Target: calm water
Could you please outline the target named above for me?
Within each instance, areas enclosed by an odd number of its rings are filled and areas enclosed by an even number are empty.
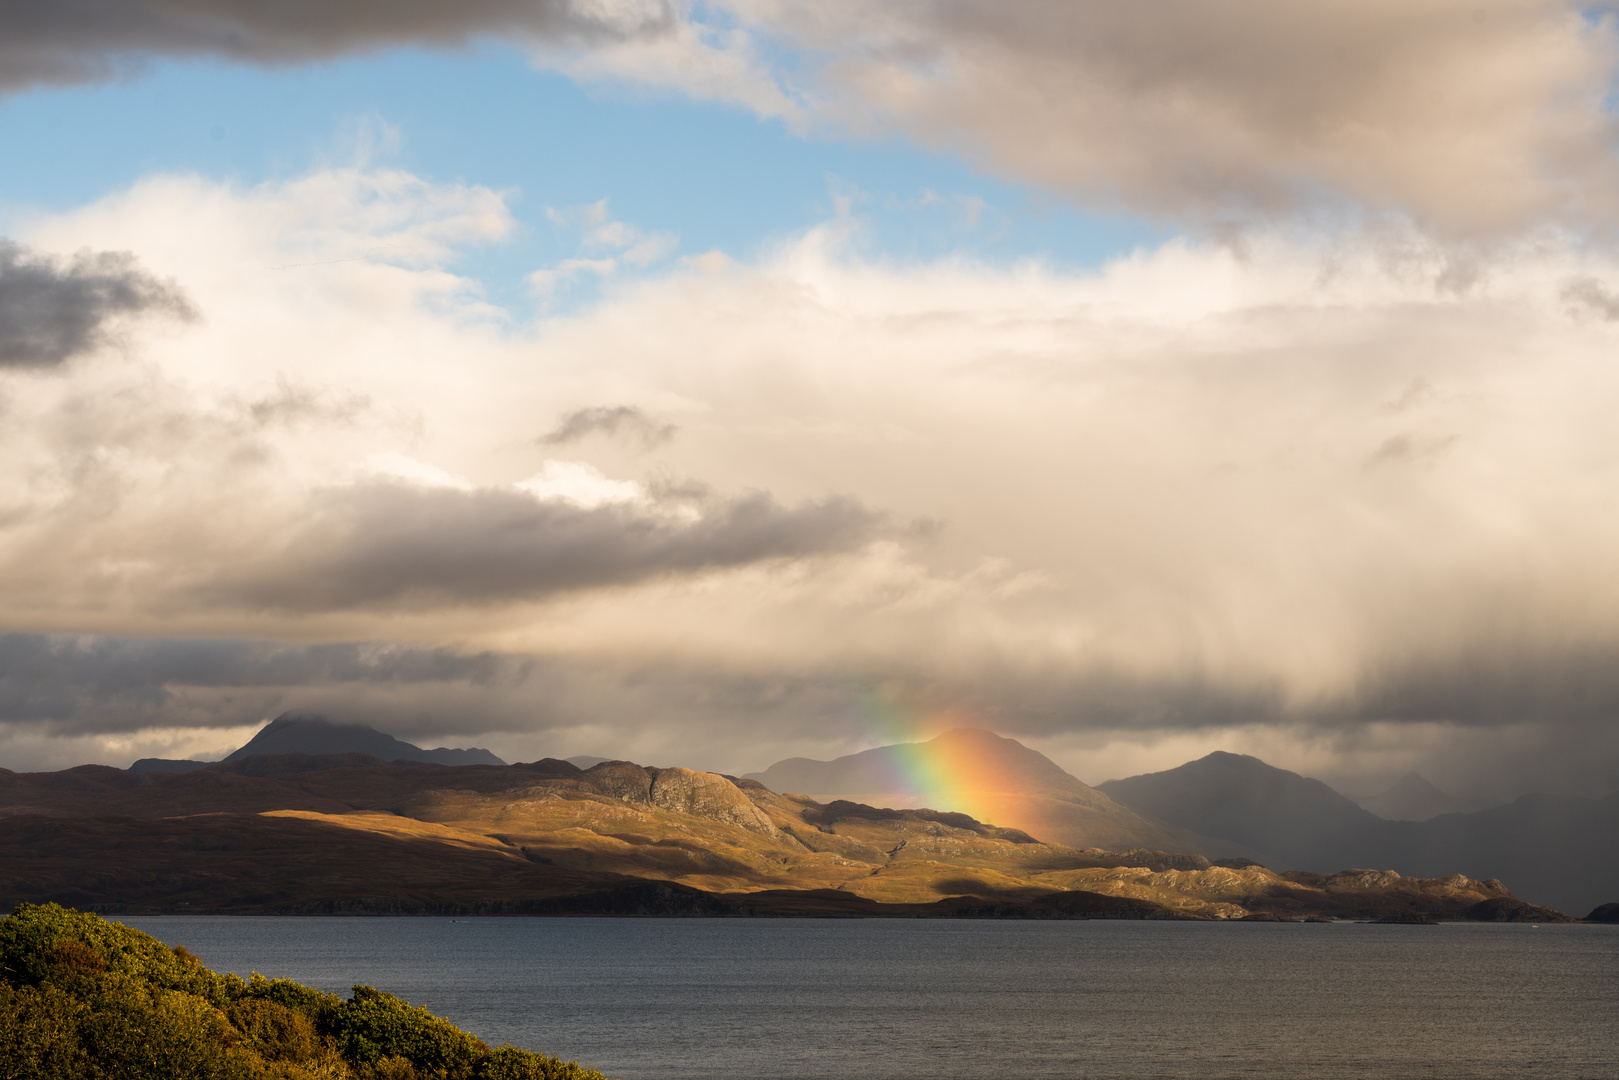
[[[356,981],[375,985],[438,1013],[493,1043],[507,1042],[583,1061],[623,1080],[900,1080],[1079,1078],[1466,1078],[1619,1078],[1619,927],[1436,926],[768,920],[129,917],[123,920],[172,944],[185,944],[216,969],[289,978],[343,994]]]

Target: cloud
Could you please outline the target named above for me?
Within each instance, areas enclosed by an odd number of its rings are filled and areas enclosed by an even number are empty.
[[[70,259],[53,259],[0,237],[0,367],[53,367],[102,347],[113,339],[113,328],[125,317],[154,313],[189,321],[197,314],[177,285],[144,271],[130,252],[81,252]]]
[[[219,758],[243,743],[266,721],[291,707],[320,709],[434,745],[462,741],[458,717],[476,716],[472,726],[486,732],[506,724],[537,733],[532,695],[554,677],[523,658],[382,643],[290,644],[243,638],[150,638],[0,633],[0,767],[18,771],[53,769],[91,762],[123,767],[143,756]]]
[[[218,56],[254,64],[283,64],[325,59],[344,54],[402,45],[461,46],[480,36],[502,35],[587,45],[664,36],[678,29],[677,7],[666,0],[621,0],[595,3],[564,0],[471,0],[450,5],[423,0],[381,4],[350,0],[319,4],[265,5],[246,0],[95,0],[67,7],[44,0],[22,0],[0,9],[0,87],[20,88],[34,84],[100,81],[117,76],[155,56]]]
[[[620,497],[581,496],[573,484],[563,494],[537,485],[464,491],[444,486],[420,488],[405,484],[375,484],[335,489],[319,494],[310,509],[308,526],[297,529],[267,567],[243,567],[234,572],[247,580],[222,587],[255,608],[328,612],[345,608],[509,603],[558,593],[631,584],[668,575],[687,575],[769,561],[809,558],[859,547],[879,533],[880,517],[850,499],[833,498],[786,508],[761,492],[725,500],[688,516]]]
[[[1619,52],[1611,12],[1562,0],[1520,0],[1484,7],[1456,0],[1414,5],[1375,0],[1340,0],[1308,5],[1252,0],[1214,6],[1190,0],[1131,5],[1037,0],[988,7],[959,0],[927,0],[879,11],[852,0],[728,0],[696,6],[665,0],[482,0],[456,5],[333,3],[312,11],[228,0],[207,4],[184,0],[57,5],[31,0],[0,14],[0,86],[110,79],[153,56],[216,55],[259,65],[302,62],[395,45],[457,46],[486,35],[526,43],[539,63],[584,80],[606,79],[676,89],[700,99],[737,103],[803,131],[859,137],[897,133],[1084,202],[1204,225],[1316,211],[1408,214],[1440,230],[1494,235],[1549,221],[1608,228],[1615,220],[1614,118],[1606,103]],[[665,253],[661,240],[638,254],[647,263]]]
[[[292,646],[271,642],[234,639],[139,639],[10,633],[0,635],[0,721],[60,722],[62,733],[79,734],[94,730],[130,731],[151,724],[156,717],[169,726],[202,722],[205,727],[253,720],[253,713],[223,717],[208,712],[199,717],[172,688],[249,690],[254,688],[354,684],[413,684],[462,680],[487,681],[520,677],[521,665],[491,654],[460,655],[441,649],[416,649],[373,643]]]
[[[566,259],[554,266],[533,271],[526,279],[534,295],[546,298],[583,273],[592,273],[605,280],[623,269],[644,269],[667,258],[678,246],[678,235],[666,232],[647,234],[637,226],[610,218],[606,198],[594,203],[560,209],[547,208],[547,217],[557,227],[577,233],[580,250],[593,254]]]
[[[545,445],[564,445],[576,442],[596,433],[629,439],[648,450],[672,439],[679,429],[675,424],[658,421],[637,406],[598,406],[577,409],[563,415],[551,431],[536,441]]]
[[[256,64],[296,63],[396,45],[456,46],[487,36],[529,47],[537,64],[580,78],[675,89],[698,99],[739,104],[805,134],[860,138],[899,135],[1083,202],[1208,227],[1302,214],[1402,214],[1446,233],[1499,236],[1553,220],[1578,228],[1612,228],[1619,208],[1610,91],[1619,50],[1612,11],[1564,0],[1516,0],[1484,6],[1462,0],[1400,5],[1389,0],[1340,0],[1304,5],[1278,0],[1168,0],[1147,4],[1029,0],[990,6],[958,0],[927,0],[879,9],[855,0],[472,0],[463,4],[338,2],[313,8],[222,0],[149,0],[62,5],[30,0],[0,13],[0,86],[104,80],[156,56],[214,55]],[[668,241],[651,239],[618,261],[661,258]]]
[[[76,212],[38,220],[26,241],[44,249],[129,248],[153,274],[181,279],[209,318],[180,337],[142,340],[139,366],[90,355],[47,380],[5,375],[0,447],[0,627],[164,640],[374,641],[533,665],[530,681],[314,684],[306,691],[194,687],[136,715],[158,732],[170,710],[232,724],[271,706],[318,708],[447,729],[551,732],[568,753],[640,753],[650,761],[751,768],[796,752],[839,752],[882,738],[863,702],[880,687],[915,725],[958,716],[1057,746],[1197,747],[1228,734],[1289,762],[1377,735],[1365,761],[1439,760],[1487,734],[1547,775],[1605,769],[1619,690],[1599,672],[1619,665],[1619,591],[1609,567],[1618,541],[1619,442],[1611,422],[1616,324],[1571,301],[1569,282],[1619,280],[1613,255],[1558,230],[1470,250],[1459,282],[1456,249],[1412,228],[1255,229],[1241,247],[1181,237],[1086,272],[1041,264],[866,261],[831,222],[752,260],[693,260],[664,266],[564,316],[496,311],[448,267],[462,248],[500,238],[509,217],[498,194],[390,173],[341,170],[250,190],[162,177]],[[639,420],[694,415],[645,472]],[[1476,757],[1481,776],[1527,776],[1509,761]],[[537,755],[513,733],[502,757]],[[45,715],[55,690],[23,693]],[[535,417],[557,421],[536,446]]]
[[[1576,310],[1594,314],[1600,318],[1612,321],[1619,320],[1619,297],[1603,282],[1593,277],[1583,277],[1568,281],[1563,290],[1563,298]]]
[[[1405,5],[1379,0],[1342,0],[1302,5],[1279,0],[1249,0],[1213,5],[1195,0],[1120,5],[1099,0],[1029,0],[993,5],[953,0],[927,0],[878,10],[856,0],[727,0],[694,9],[674,34],[564,53],[549,62],[579,78],[603,77],[679,88],[695,97],[737,102],[803,130],[857,137],[901,134],[925,145],[961,154],[986,169],[1094,204],[1205,226],[1304,213],[1402,213],[1447,232],[1498,234],[1553,220],[1611,228],[1615,219],[1614,119],[1608,97],[1618,56],[1612,12],[1562,0],[1518,0],[1485,6],[1457,0]]]
[[[536,65],[559,71],[581,81],[609,80],[677,90],[700,100],[739,105],[763,117],[782,119],[802,129],[814,114],[809,88],[795,85],[774,67],[772,52],[776,34],[768,19],[748,25],[751,19],[736,6],[683,4],[667,33],[595,41],[583,48],[578,42],[543,40],[530,46]]]

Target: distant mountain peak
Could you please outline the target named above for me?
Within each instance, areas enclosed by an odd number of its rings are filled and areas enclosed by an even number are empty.
[[[1227,839],[1262,853],[1265,864],[1307,869],[1323,863],[1316,853],[1323,848],[1332,851],[1331,861],[1339,865],[1366,865],[1360,859],[1383,823],[1375,815],[1321,781],[1273,766],[1254,756],[1217,751],[1172,769],[1103,783],[1098,788],[1121,803],[1141,813],[1202,834]]]
[[[1444,792],[1415,770],[1407,772],[1381,793],[1354,800],[1369,811],[1388,820],[1424,821],[1446,813],[1470,812],[1480,808]]]
[[[355,753],[366,754],[384,761],[408,760],[448,765],[503,765],[507,764],[487,750],[478,748],[463,749],[443,747],[427,750],[362,724],[336,722],[319,713],[294,710],[282,713],[263,727],[250,741],[225,758],[224,762],[236,762],[252,756],[271,754],[290,754],[325,755]]]

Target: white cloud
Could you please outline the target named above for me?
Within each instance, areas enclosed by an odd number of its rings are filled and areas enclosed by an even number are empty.
[[[893,680],[925,702],[970,705],[1012,730],[1425,720],[1497,724],[1525,716],[1592,717],[1618,699],[1600,673],[1619,648],[1619,600],[1608,566],[1619,539],[1619,449],[1607,404],[1619,394],[1615,323],[1591,305],[1619,286],[1619,260],[1552,230],[1518,243],[1457,250],[1407,230],[1253,232],[1240,248],[1179,239],[1091,272],[946,259],[912,266],[852,257],[834,221],[753,264],[705,256],[640,276],[595,305],[528,323],[486,308],[470,284],[443,269],[461,244],[484,242],[507,220],[498,195],[395,175],[341,172],[250,191],[167,178],[37,225],[23,240],[48,250],[123,249],[188,291],[202,317],[46,377],[5,375],[9,422],[0,431],[0,629],[395,641],[573,659],[598,671],[670,664],[723,715],[737,684],[816,688],[839,681]],[[589,460],[548,460],[544,435],[578,409],[626,402],[678,430],[650,466],[636,440],[592,439]],[[1481,670],[1500,681],[1485,701],[1464,691]],[[581,690],[572,722],[606,724]],[[309,252],[350,257],[279,271]],[[396,262],[362,254],[393,243],[411,256]],[[301,592],[285,585],[297,567],[319,571]],[[783,724],[818,715],[782,705]]]
[[[514,486],[542,501],[563,501],[587,510],[611,504],[641,502],[647,497],[644,488],[636,482],[609,479],[598,469],[586,462],[547,459],[539,472]]]
[[[611,277],[625,267],[641,269],[664,260],[678,248],[678,236],[668,232],[646,233],[637,226],[610,217],[606,198],[593,203],[564,208],[547,208],[546,217],[559,228],[577,233],[580,250],[615,253],[606,256],[568,258],[554,266],[533,271],[526,277],[531,293],[546,299],[580,275],[587,273],[603,278]]]

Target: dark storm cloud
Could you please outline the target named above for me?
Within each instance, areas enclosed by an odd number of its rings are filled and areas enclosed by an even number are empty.
[[[622,437],[636,441],[644,448],[649,449],[672,439],[678,430],[675,424],[657,421],[640,408],[631,406],[581,408],[562,416],[553,430],[536,440],[540,445],[563,445],[575,442],[594,434]]]
[[[15,0],[0,5],[0,88],[19,88],[34,84],[87,82],[113,78],[152,56],[214,55],[259,64],[298,62],[393,45],[459,45],[480,34],[517,34],[583,42],[632,39],[665,32],[677,18],[670,3],[648,3],[632,14],[595,12],[564,0],[300,0],[270,3],[235,0]]]
[[[782,559],[806,558],[853,549],[878,534],[883,519],[850,499],[834,498],[787,507],[760,492],[709,504],[695,518],[636,503],[584,507],[505,489],[421,489],[399,484],[383,483],[329,492],[316,504],[315,524],[294,538],[263,576],[232,589],[241,600],[272,609],[317,611],[418,604],[492,603],[585,589],[631,584],[673,574],[688,574]]]
[[[1478,730],[1524,725],[1619,727],[1619,646],[1580,641],[1560,650],[1526,638],[1508,644],[1458,645],[1451,651],[1429,651],[1367,666],[1347,688],[1299,701],[1279,682],[1248,681],[1206,672],[1131,674],[1099,666],[1038,673],[1005,669],[915,683],[915,696],[929,706],[943,708],[967,695],[981,705],[992,706],[1012,730],[1044,735],[1079,729],[1178,732],[1249,725],[1302,726],[1323,731],[1348,730],[1372,723],[1411,725],[1437,723]]]
[[[196,315],[176,285],[156,278],[139,267],[133,255],[122,252],[84,252],[64,261],[33,253],[11,241],[0,238],[0,367],[51,367],[105,344],[110,323],[121,316],[154,313],[189,319]]]
[[[1492,727],[1524,723],[1613,727],[1619,720],[1619,646],[1601,641],[1572,641],[1561,647],[1526,637],[1520,640],[1457,647],[1453,652],[1387,661],[1366,670],[1352,692],[1323,711],[1326,719],[1440,721],[1475,727]]]
[[[0,634],[0,722],[45,722],[59,735],[132,730],[155,723],[207,726],[238,723],[256,718],[257,694],[233,707],[228,700],[209,695],[210,706],[199,711],[188,699],[197,691],[288,689],[355,686],[381,687],[445,683],[490,684],[519,681],[527,674],[523,662],[486,653],[463,655],[448,650],[365,644],[294,646],[235,639],[135,639],[24,634]]]

